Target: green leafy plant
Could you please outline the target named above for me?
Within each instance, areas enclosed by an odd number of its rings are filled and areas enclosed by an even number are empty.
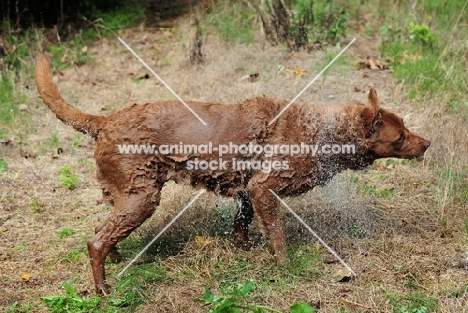
[[[67,283],[61,286],[67,294],[56,296],[45,296],[41,298],[50,310],[51,313],[67,312],[80,313],[86,313],[90,312],[94,313],[101,312],[111,313],[124,312],[134,312],[136,307],[143,302],[142,296],[137,292],[130,288],[131,284],[131,276],[119,282],[115,287],[115,291],[107,298],[103,298],[96,296],[87,298],[80,296],[73,286]]]
[[[74,287],[68,284],[65,284],[61,287],[66,291],[66,295],[54,296],[45,296],[40,298],[45,302],[51,313],[71,312],[78,313],[98,312],[97,308],[102,299],[101,297],[96,296],[89,298],[84,298],[78,294]]]
[[[219,296],[214,294],[208,287],[205,287],[204,295],[200,298],[194,299],[194,302],[202,303],[210,307],[210,313],[233,313],[250,312],[254,313],[271,312],[275,312],[280,313],[280,310],[270,307],[253,303],[248,301],[247,296],[250,292],[256,289],[257,287],[254,281],[249,280],[245,282],[241,283],[234,287],[230,286],[222,289],[223,295]],[[300,303],[293,305],[290,309],[290,313],[313,313],[316,309],[305,303]]]
[[[71,228],[64,228],[58,231],[57,230],[57,234],[60,239],[62,239],[66,237],[70,236],[76,233],[77,231],[75,229]]]
[[[316,309],[308,304],[309,303],[302,302],[300,303],[294,304],[294,305],[290,307],[290,313],[314,313]]]
[[[77,187],[78,179],[79,181],[77,174],[72,172],[70,165],[66,165],[59,169],[60,173],[59,178],[61,185],[62,185],[68,189],[71,190],[75,189]]]
[[[31,311],[32,307],[31,305],[24,306],[24,307],[19,303],[16,300],[10,307],[6,308],[5,313],[27,313]]]
[[[408,27],[409,27],[409,39],[413,41],[418,41],[424,44],[429,44],[435,41],[436,39],[435,35],[432,34],[430,30],[428,25],[424,24],[416,24],[412,22],[411,22]]]

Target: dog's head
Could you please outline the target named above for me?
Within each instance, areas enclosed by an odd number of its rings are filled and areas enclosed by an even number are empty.
[[[366,132],[366,140],[369,146],[369,150],[378,158],[392,157],[399,158],[415,158],[423,155],[430,145],[430,141],[427,140],[414,133],[410,132],[405,126],[402,118],[393,113],[381,108],[375,90],[371,89],[369,93],[368,101],[363,112],[364,125]]]

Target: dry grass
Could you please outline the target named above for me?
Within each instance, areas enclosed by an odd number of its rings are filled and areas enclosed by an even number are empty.
[[[468,242],[468,233],[464,221],[467,217],[465,204],[453,201],[450,186],[438,185],[439,181],[431,167],[452,162],[459,167],[466,142],[466,121],[441,114],[431,102],[423,106],[411,105],[405,100],[404,88],[394,82],[390,73],[355,69],[354,63],[363,57],[378,55],[376,44],[357,35],[358,40],[345,55],[346,62],[331,69],[324,80],[318,81],[299,100],[324,105],[330,102],[363,101],[370,86],[375,87],[384,106],[402,115],[410,128],[431,138],[433,144],[424,161],[389,163],[385,160],[379,161],[367,171],[359,173],[343,173],[326,188],[319,188],[299,198],[287,199],[291,207],[359,273],[356,279],[347,283],[337,283],[334,274],[341,268],[286,210],[284,219],[293,255],[305,251],[318,251],[320,263],[315,268],[301,269],[306,275],[297,274],[294,268],[278,269],[254,226],[255,249],[249,253],[232,247],[229,224],[236,206],[232,200],[205,194],[137,264],[159,261],[167,274],[162,281],[146,283],[143,288],[148,299],[139,312],[207,312],[201,305],[193,303],[193,299],[202,296],[204,285],[210,285],[217,293],[222,284],[254,279],[266,286],[253,294],[254,301],[287,311],[289,306],[298,301],[320,304],[320,312],[396,312],[397,305],[405,302],[404,297],[419,294],[437,299],[439,312],[463,312],[468,305],[468,296],[452,297],[451,293],[467,285],[466,267],[460,264]],[[59,285],[69,280],[83,295],[93,294],[92,278],[85,245],[95,226],[107,215],[109,208],[96,202],[102,197],[93,175],[92,142],[86,136],[80,139],[82,147],[76,149],[72,143],[76,135],[71,129],[61,124],[38,100],[34,88],[21,90],[28,99],[29,112],[24,112],[25,123],[13,123],[10,132],[24,136],[1,147],[0,156],[8,163],[8,169],[0,177],[0,290],[0,307],[8,307],[15,301],[32,306],[34,312],[47,312],[40,296],[60,294]],[[183,23],[173,31],[129,30],[120,34],[182,98],[231,104],[261,94],[290,100],[320,69],[326,52],[294,53],[260,44],[228,46],[212,35],[205,38],[206,63],[192,67],[189,62],[189,43],[180,35],[189,33],[189,27]],[[148,72],[117,40],[105,40],[88,47],[94,62],[65,70],[57,78],[60,91],[81,109],[94,114],[106,114],[112,105],[118,110],[131,104],[169,99],[173,96],[153,78],[134,82]],[[107,264],[112,284],[116,283],[115,276],[138,249],[163,227],[195,194],[190,188],[169,183],[165,186],[160,207],[152,218],[120,245],[127,260],[117,265]],[[58,168],[70,164],[80,179],[77,189],[70,191],[59,185]],[[367,193],[361,189],[366,184],[380,190],[393,188],[393,199]],[[55,158],[50,157],[56,151],[47,143],[55,132],[64,153]],[[38,153],[37,159],[18,158],[19,148]],[[75,235],[60,239],[56,233],[65,227],[76,229]],[[199,234],[211,242],[201,249],[192,239]],[[302,79],[294,78],[294,68],[308,69],[309,75]],[[33,213],[28,203],[38,198],[43,212]],[[250,83],[244,77],[252,72],[260,73],[260,82]],[[25,272],[33,277],[28,282],[20,278]],[[278,64],[285,65],[286,72],[277,73]],[[353,236],[352,228],[362,231],[363,236]],[[76,257],[69,256],[72,251],[78,252]],[[354,92],[355,86],[364,92]],[[332,55],[339,50],[329,49]]]

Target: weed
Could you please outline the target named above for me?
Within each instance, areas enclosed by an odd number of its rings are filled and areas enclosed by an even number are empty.
[[[45,302],[51,313],[67,312],[84,313],[97,311],[98,305],[103,299],[100,297],[96,296],[89,298],[84,298],[79,295],[76,290],[70,284],[65,284],[61,287],[66,291],[66,295],[56,296],[45,296],[40,298]]]
[[[14,252],[21,251],[21,250],[25,250],[26,248],[26,247],[21,245],[19,246],[15,246],[13,249]]]
[[[80,258],[82,254],[80,251],[74,250],[70,252],[69,252],[67,256],[63,258],[63,262],[66,263],[72,263],[77,262]]]
[[[289,252],[289,258],[290,262],[284,271],[283,275],[296,279],[299,277],[303,278],[306,277],[309,279],[313,279],[317,278],[320,274],[320,266],[322,262],[322,256],[320,250],[316,248],[310,246],[298,244],[293,244]]]
[[[364,238],[366,235],[366,231],[359,225],[354,225],[347,230],[347,234],[349,237],[356,238]]]
[[[39,199],[33,199],[29,201],[28,205],[32,212],[35,213],[39,213],[43,212],[43,206],[40,201]]]
[[[0,158],[0,174],[4,172],[6,169],[7,165],[6,161],[2,158]]]
[[[51,136],[45,143],[48,148],[56,150],[59,146],[59,139],[57,133],[53,132],[51,135]]]
[[[393,305],[395,313],[427,313],[435,311],[437,307],[437,299],[431,297],[427,297],[423,295],[418,293],[414,293],[407,296],[401,296],[388,294],[386,295],[392,305]]]
[[[12,305],[5,310],[4,313],[27,313],[31,311],[32,310],[32,306],[30,305],[24,306],[24,307],[16,301],[12,304]]]
[[[281,312],[280,310],[270,307],[254,303],[252,303],[247,295],[259,287],[254,281],[250,280],[238,284],[235,286],[228,285],[221,289],[222,295],[216,295],[207,287],[205,287],[204,295],[200,298],[194,299],[194,302],[203,304],[210,307],[210,313],[231,313],[252,312],[256,313],[267,312]],[[290,313],[311,313],[315,312],[315,308],[303,302],[302,303],[298,303],[290,307]]]
[[[75,189],[77,187],[78,179],[79,181],[77,174],[71,172],[71,167],[68,165],[66,165],[59,169],[60,173],[59,178],[61,185],[62,185],[68,189],[71,190]]]
[[[70,236],[76,233],[77,231],[75,229],[71,228],[64,228],[58,231],[57,230],[57,234],[60,239],[62,239],[66,237]]]
[[[393,187],[389,188],[385,188],[380,190],[377,190],[377,186],[370,183],[366,181],[362,183],[360,182],[359,182],[358,178],[355,178],[355,182],[359,184],[358,185],[357,192],[363,194],[385,198],[393,200],[395,196],[395,192]]]
[[[83,134],[79,133],[75,133],[72,143],[72,145],[75,149],[76,148],[80,147],[82,138],[83,138]]]
[[[435,35],[433,35],[429,28],[429,26],[425,24],[416,24],[412,22],[409,25],[409,39],[413,41],[418,41],[422,43],[423,44],[430,44],[436,40],[436,39]]]

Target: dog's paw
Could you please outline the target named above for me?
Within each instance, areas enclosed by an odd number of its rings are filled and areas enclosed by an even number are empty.
[[[235,242],[235,246],[238,248],[242,249],[246,251],[250,251],[253,247],[254,245],[253,241],[247,240],[236,240]]]

